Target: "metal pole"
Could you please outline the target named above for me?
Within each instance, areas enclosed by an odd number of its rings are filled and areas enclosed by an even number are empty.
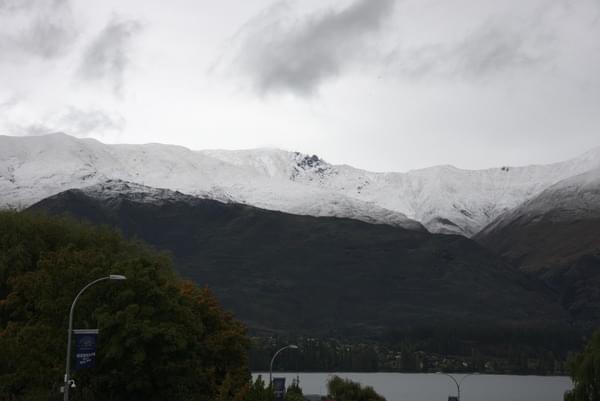
[[[466,378],[471,376],[473,375],[477,375],[480,373],[476,372],[472,372],[474,373],[470,373],[462,377],[459,383],[462,385],[462,383]]]
[[[272,376],[273,366],[275,359],[279,353],[286,349],[290,348],[293,349],[298,349],[298,346],[296,345],[291,344],[283,347],[276,352],[273,356],[270,363],[269,383],[269,387],[272,387]]]
[[[125,276],[117,275],[112,275],[100,278],[93,281],[88,284],[79,291],[74,300],[71,306],[69,314],[69,320],[67,341],[66,364],[64,379],[64,394],[63,401],[69,401],[70,379],[70,364],[71,340],[72,330],[74,310],[76,304],[81,295],[90,287],[95,284],[102,281],[107,280],[126,280]]]
[[[470,373],[466,375],[461,378],[460,382],[457,381],[452,375],[442,372],[437,372],[437,374],[441,374],[445,375],[449,377],[453,380],[457,387],[457,395],[458,401],[460,401],[460,386],[465,379],[470,376],[474,375],[478,375],[480,373],[476,372]]]
[[[453,380],[457,387],[457,395],[458,401],[460,401],[460,385],[458,381],[451,375],[443,372],[437,372],[444,375],[445,375],[449,377]]]
[[[473,375],[477,375],[480,373],[476,372],[472,372],[474,373],[470,373],[462,377],[460,381],[459,382],[459,392],[458,397],[459,401],[460,401],[460,385],[462,385],[463,381],[468,377]]]

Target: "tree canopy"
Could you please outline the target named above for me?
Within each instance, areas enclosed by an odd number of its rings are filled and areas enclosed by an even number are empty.
[[[124,274],[128,279],[122,282],[102,282],[86,291],[77,304],[74,320],[74,328],[100,328],[96,367],[73,373],[77,386],[71,393],[79,400],[196,400],[235,399],[236,393],[247,387],[250,377],[247,362],[248,341],[243,326],[222,310],[208,289],[201,289],[175,275],[169,256],[151,250],[139,243],[127,241],[111,229],[93,227],[66,219],[11,212],[0,212],[0,401],[57,400],[63,380],[69,307],[78,291],[92,280],[111,274]]]
[[[364,387],[359,384],[346,379],[346,381],[337,376],[333,376],[328,382],[328,391],[330,396],[337,401],[386,401],[384,397],[375,392],[373,388],[369,386]]]
[[[570,366],[571,376],[574,383],[574,388],[565,394],[564,401],[600,401],[600,330],[597,330],[583,351],[575,356],[570,362]]]

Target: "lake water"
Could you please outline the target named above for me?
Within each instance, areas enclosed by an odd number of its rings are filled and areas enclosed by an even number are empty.
[[[437,374],[366,373],[284,373],[276,372],[272,377],[286,377],[286,386],[299,374],[300,384],[305,394],[326,394],[326,383],[329,376],[334,375],[371,386],[389,401],[446,401],[449,395],[456,395],[456,385],[449,377]],[[564,392],[572,388],[572,383],[569,377],[555,376],[522,376],[500,375],[474,375],[465,378],[461,385],[461,401],[562,401]],[[266,382],[270,373],[254,373],[254,377],[261,374]],[[464,374],[452,374],[459,382]]]

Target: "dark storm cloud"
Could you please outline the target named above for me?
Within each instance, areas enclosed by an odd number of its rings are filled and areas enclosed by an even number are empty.
[[[77,38],[78,32],[75,19],[72,14],[68,0],[0,0],[0,25],[4,26],[0,30],[0,49],[2,53],[0,60],[11,61],[15,55],[22,54],[31,55],[47,59],[58,57],[66,53]]]
[[[129,56],[130,47],[132,39],[138,34],[141,29],[140,23],[134,20],[124,20],[117,17],[113,17],[106,26],[84,52],[83,59],[79,69],[79,76],[85,80],[92,81],[104,81],[110,84],[117,95],[121,95],[123,84],[123,75],[130,61]]]
[[[241,40],[241,46],[235,58],[235,64],[250,79],[253,86],[261,93],[288,91],[304,95],[314,93],[323,82],[341,73],[350,65],[366,57],[370,50],[370,37],[379,31],[386,19],[392,15],[395,0],[357,0],[346,8],[338,10],[330,10],[300,18],[291,18],[289,8],[286,3],[280,3],[258,16],[244,27],[237,38]]]

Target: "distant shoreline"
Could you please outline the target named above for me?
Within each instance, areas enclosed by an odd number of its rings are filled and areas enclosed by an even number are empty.
[[[367,375],[388,374],[411,375],[437,375],[437,373],[429,372],[407,372],[385,371],[370,372],[358,371],[334,371],[330,372],[324,371],[285,371],[283,372],[274,370],[273,375],[278,374],[290,375],[301,374],[326,374],[330,375],[343,374],[354,374]],[[552,375],[530,374],[504,373],[481,373],[476,376],[508,376],[531,377],[558,378],[566,378],[570,379],[570,375]],[[256,375],[268,376],[270,371],[252,371],[251,374]],[[458,376],[470,374],[470,372],[443,372],[449,374]]]

